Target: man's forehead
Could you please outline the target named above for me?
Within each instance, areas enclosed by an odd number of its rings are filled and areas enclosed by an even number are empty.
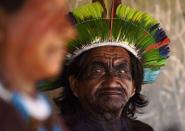
[[[128,59],[130,58],[128,53],[125,49],[121,47],[111,46],[103,46],[105,47],[100,47],[92,49],[89,54],[89,57],[93,58],[100,57],[105,59],[108,58],[116,58],[114,57],[121,58],[128,58]]]

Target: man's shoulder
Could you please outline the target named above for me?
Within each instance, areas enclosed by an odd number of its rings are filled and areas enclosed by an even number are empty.
[[[136,120],[128,119],[128,125],[130,130],[133,131],[154,131],[153,128],[149,125],[138,120]]]
[[[26,126],[25,125],[24,121],[22,119],[19,115],[18,113],[11,104],[6,102],[1,99],[0,100],[0,122],[1,120],[0,127],[1,128],[0,131],[2,130],[5,131],[17,131],[21,129],[21,131],[28,131]]]

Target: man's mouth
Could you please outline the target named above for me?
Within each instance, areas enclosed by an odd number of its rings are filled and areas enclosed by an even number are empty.
[[[124,91],[120,89],[102,89],[99,91],[98,92],[99,97],[101,95],[105,95],[116,96],[120,95],[118,96],[124,96],[126,94],[125,91]]]
[[[99,93],[102,95],[122,95],[122,93],[117,91],[104,91]]]

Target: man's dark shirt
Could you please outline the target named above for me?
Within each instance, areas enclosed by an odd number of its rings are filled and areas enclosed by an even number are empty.
[[[28,131],[25,126],[23,121],[19,115],[13,107],[14,106],[12,106],[1,99],[0,100],[0,131]]]
[[[120,126],[121,127],[115,127],[115,129],[113,130],[106,129],[101,125],[99,121],[95,121],[88,118],[88,116],[79,115],[81,116],[79,117],[74,116],[76,115],[67,115],[61,117],[65,118],[64,119],[65,123],[69,129],[69,131],[155,131],[150,126],[144,123],[137,120],[134,120],[127,118],[122,119]],[[105,125],[107,126],[110,124]]]

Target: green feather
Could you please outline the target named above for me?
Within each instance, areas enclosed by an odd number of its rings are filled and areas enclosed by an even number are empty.
[[[75,16],[78,23],[89,20],[101,18],[104,10],[100,3],[99,2],[95,2],[95,3],[85,5],[78,8],[74,10],[73,11],[73,15]]]

